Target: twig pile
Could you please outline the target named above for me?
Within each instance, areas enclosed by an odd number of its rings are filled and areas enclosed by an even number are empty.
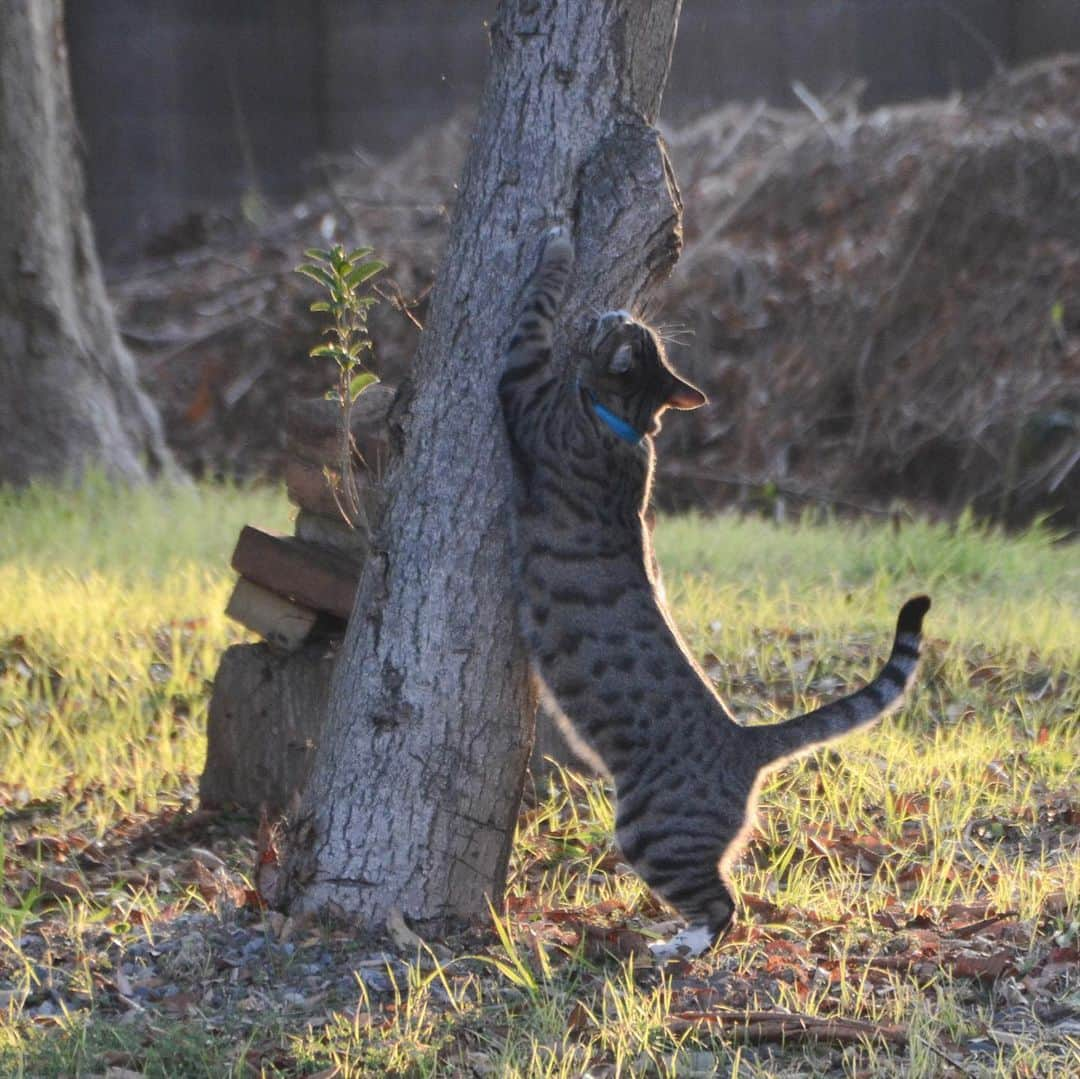
[[[693,425],[674,424],[665,466],[668,497],[685,505],[770,490],[883,505],[897,495],[954,512],[971,502],[988,514],[1014,519],[1061,507],[1063,520],[1075,522],[1080,501],[1080,60],[1058,61],[1003,75],[972,98],[859,114],[849,107],[796,114],[725,109],[670,136],[687,208],[685,253],[664,299],[664,309],[694,333],[684,361],[710,390],[715,405]]]

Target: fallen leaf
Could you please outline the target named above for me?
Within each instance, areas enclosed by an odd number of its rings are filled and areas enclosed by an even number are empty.
[[[641,933],[625,928],[615,928],[583,924],[586,956],[597,958],[607,955],[620,959],[625,959],[633,956],[639,958],[651,958],[647,940]]]
[[[163,1010],[178,1015],[184,1015],[198,1003],[199,995],[194,992],[180,992],[162,999],[160,1005]]]
[[[1018,911],[1007,911],[952,930],[951,935],[963,939],[977,935],[986,929],[1006,919],[1018,917]]]
[[[901,819],[915,818],[920,819],[926,816],[929,809],[929,798],[922,794],[902,793],[893,798],[893,810],[896,816]]]
[[[189,856],[211,872],[226,872],[226,866],[223,860],[211,851],[198,847],[190,847],[188,851]]]
[[[392,908],[387,918],[386,928],[397,948],[402,952],[415,953],[422,946],[423,942],[419,936],[409,928],[405,922],[403,914],[398,908]]]
[[[1043,902],[1043,910],[1046,915],[1051,916],[1061,916],[1067,914],[1069,907],[1069,903],[1067,895],[1064,891],[1057,891],[1046,896]]]
[[[276,825],[271,823],[264,807],[261,812],[256,841],[256,862],[254,874],[255,888],[259,895],[266,903],[272,904],[276,901],[280,872],[280,853],[277,845],[278,829]]]
[[[42,876],[36,887],[41,896],[56,899],[73,899],[82,897],[84,893],[81,888],[66,881],[46,876]]]
[[[576,1032],[591,1029],[593,1021],[588,1011],[582,1003],[578,1000],[573,1006],[567,1020],[567,1028],[571,1031]]]
[[[992,955],[968,954],[961,954],[944,961],[944,965],[948,967],[955,976],[970,978],[980,981],[991,982],[1002,976],[1007,971],[1013,969],[1013,957],[1008,953],[1000,952]]]

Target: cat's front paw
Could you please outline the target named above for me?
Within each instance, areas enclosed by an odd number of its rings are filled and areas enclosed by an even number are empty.
[[[655,959],[662,962],[680,958],[686,959],[700,956],[709,950],[715,942],[715,936],[707,925],[694,925],[686,928],[677,933],[668,941],[659,941],[649,945],[649,950]]]
[[[544,236],[542,259],[546,262],[561,260],[572,261],[574,251],[570,229],[563,225],[557,225],[547,231]]]

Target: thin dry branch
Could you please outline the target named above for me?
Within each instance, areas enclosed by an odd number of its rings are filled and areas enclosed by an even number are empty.
[[[905,1027],[844,1018],[828,1018],[774,1011],[718,1012],[686,1012],[673,1013],[667,1024],[668,1029],[677,1034],[706,1027],[713,1027],[740,1033],[747,1041],[758,1042],[823,1041],[841,1044],[862,1044],[868,1041],[882,1041],[896,1045],[905,1045],[908,1040],[908,1033]]]

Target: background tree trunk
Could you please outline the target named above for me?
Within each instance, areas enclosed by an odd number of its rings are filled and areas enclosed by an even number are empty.
[[[170,462],[156,410],[138,387],[134,363],[119,339],[104,288],[90,222],[85,209],[82,170],[76,154],[77,132],[71,100],[61,0],[0,0],[0,386],[0,482],[25,483],[35,476],[75,476],[96,463],[118,478],[139,479]]]
[[[560,220],[573,224],[578,259],[562,322],[561,354],[583,340],[595,310],[633,304],[674,266],[680,246],[680,200],[664,149],[653,126],[667,75],[681,0],[515,0],[503,3],[491,29],[492,61],[449,240],[416,363],[414,395],[399,407],[404,440],[378,547],[368,562],[331,688],[327,722],[298,819],[293,823],[280,898],[302,910],[334,904],[380,925],[392,907],[427,925],[486,913],[486,897],[501,895],[530,744],[535,702],[515,624],[508,555],[508,463],[495,389],[521,286],[535,264],[543,229]]]

